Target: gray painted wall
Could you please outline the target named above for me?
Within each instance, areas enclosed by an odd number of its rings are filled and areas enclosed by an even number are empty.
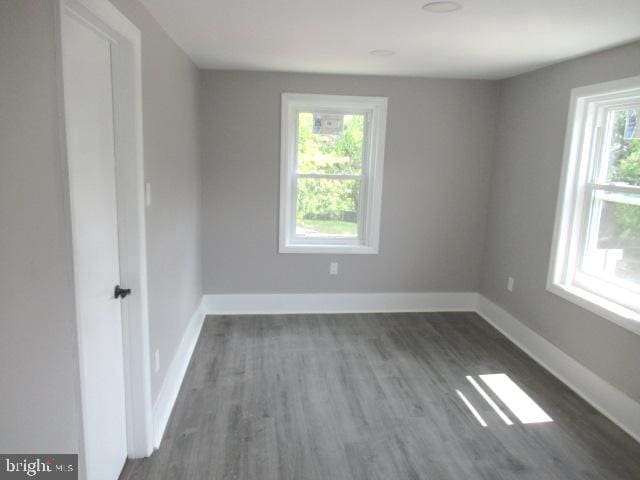
[[[72,258],[68,217],[65,206],[66,192],[59,147],[53,2],[26,0],[0,1],[0,383],[0,451],[7,453],[78,452],[79,394],[74,312]]]
[[[201,89],[203,169],[204,292],[209,293],[322,292],[340,291],[351,292],[474,291],[479,288],[493,132],[496,85],[492,82],[400,78],[237,72],[203,71]],[[278,233],[280,142],[280,99],[283,92],[389,96],[380,243],[380,253],[375,255],[278,254]],[[328,276],[329,261],[340,262],[339,276]]]
[[[0,378],[3,384],[0,399],[0,452],[77,452],[79,443],[79,388],[77,384],[77,360],[72,282],[72,258],[64,163],[59,154],[59,141],[56,79],[54,2],[47,0],[1,0],[0,5],[0,299]],[[201,297],[200,220],[200,157],[197,134],[197,104],[198,73],[196,68],[138,3],[131,0],[113,1],[142,31],[144,124],[146,177],[153,184],[153,204],[147,212],[151,356],[156,348],[161,348],[161,369],[152,378],[153,397],[157,395],[169,362]]]
[[[640,42],[560,64],[504,81],[501,86],[495,154],[487,230],[487,243],[483,271],[482,293],[523,321],[531,328],[597,374],[635,399],[640,401],[640,337],[618,326],[550,293],[545,290],[562,159],[570,92],[571,88],[640,74]],[[515,277],[515,288],[513,294],[506,290],[507,276]]]

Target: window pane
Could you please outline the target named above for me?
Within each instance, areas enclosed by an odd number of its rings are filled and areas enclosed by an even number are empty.
[[[599,191],[595,193],[591,218],[588,246],[586,250],[583,268],[588,272],[609,279],[615,279],[633,283],[640,287],[640,195],[604,192]]]
[[[360,175],[362,170],[364,134],[364,115],[351,115],[298,113],[297,161],[297,172],[304,173],[343,174]]]
[[[297,188],[296,235],[310,237],[358,237],[358,213],[360,186],[360,180],[334,179],[298,178]]]
[[[640,107],[636,109],[614,111],[609,118],[610,126],[610,134],[606,146],[605,154],[608,158],[607,182],[629,185],[640,185]]]

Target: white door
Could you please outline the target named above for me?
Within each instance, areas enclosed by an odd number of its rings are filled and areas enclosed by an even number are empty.
[[[71,213],[76,291],[84,431],[85,457],[89,480],[117,480],[127,456],[122,327],[121,322],[121,300],[114,298],[114,287],[119,284],[119,259],[116,199],[114,127],[112,84],[112,55],[110,41],[98,31],[67,15],[63,15],[62,24],[63,72],[71,204]]]

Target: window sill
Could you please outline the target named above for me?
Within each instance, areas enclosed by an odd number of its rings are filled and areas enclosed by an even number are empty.
[[[330,245],[308,244],[292,244],[288,245],[281,245],[279,249],[279,253],[291,253],[314,254],[378,254],[378,249],[372,246],[358,245]]]
[[[636,334],[640,335],[640,314],[637,312],[591,292],[576,286],[571,286],[554,283],[547,285],[547,290],[579,306],[616,324]]]

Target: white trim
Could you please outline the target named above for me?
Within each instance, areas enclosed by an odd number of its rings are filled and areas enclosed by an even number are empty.
[[[640,96],[640,76],[572,89],[571,94],[562,168],[546,289],[551,292],[615,323],[635,333],[640,333],[640,313],[634,309],[635,296],[607,282],[607,288],[587,288],[576,281],[578,259],[582,256],[590,207],[587,201],[588,193],[599,186],[590,183],[590,177],[598,163],[594,158],[594,151],[600,151],[596,147],[602,140],[601,110],[612,104],[623,105],[633,96]],[[637,187],[607,187],[614,191],[636,191]],[[625,304],[620,303],[624,298]]]
[[[141,42],[140,31],[110,3],[102,0],[61,0],[56,3],[57,54],[60,100],[61,149],[66,162],[66,127],[65,123],[62,60],[62,31],[61,22],[64,15],[70,15],[107,34],[111,41],[114,71],[113,83],[114,103],[114,133],[117,139],[116,170],[121,283],[132,288],[134,293],[124,302],[122,308],[127,429],[127,451],[130,458],[144,457],[150,455],[153,449],[152,435],[153,431],[151,395],[146,254],[146,233],[144,191],[144,166],[142,112]]]
[[[178,395],[185,375],[202,328],[205,316],[202,309],[202,301],[189,321],[185,330],[181,341],[168,367],[164,380],[153,407],[153,446],[157,449],[160,445],[172,411]]]
[[[483,296],[478,294],[477,313],[537,362],[613,422],[635,439],[640,442],[640,404],[592,372],[547,340],[526,326],[515,317]]]
[[[476,294],[468,292],[435,292],[431,293],[331,293],[309,294],[225,294],[203,295],[203,311],[207,314],[277,314],[332,313],[419,312],[475,311]]]
[[[384,97],[376,97],[283,93],[281,100],[281,159],[279,225],[279,253],[304,253],[377,254],[379,249],[379,239],[386,128],[387,107],[388,99]],[[358,244],[352,239],[320,238],[306,239],[295,238],[295,189],[292,185],[296,176],[294,169],[295,160],[297,113],[302,110],[321,111],[338,110],[365,114],[369,120],[366,129],[363,151],[364,158],[362,175],[357,176],[361,182],[361,210],[359,214],[359,223]],[[332,177],[325,175],[317,175],[317,177]],[[304,177],[314,177],[305,173]],[[347,178],[353,176],[341,176]]]
[[[378,248],[373,246],[367,246],[358,244],[348,245],[338,245],[322,244],[318,245],[310,244],[301,244],[297,245],[293,244],[293,245],[284,246],[280,247],[279,252],[282,253],[294,253],[317,254],[378,254]]]

